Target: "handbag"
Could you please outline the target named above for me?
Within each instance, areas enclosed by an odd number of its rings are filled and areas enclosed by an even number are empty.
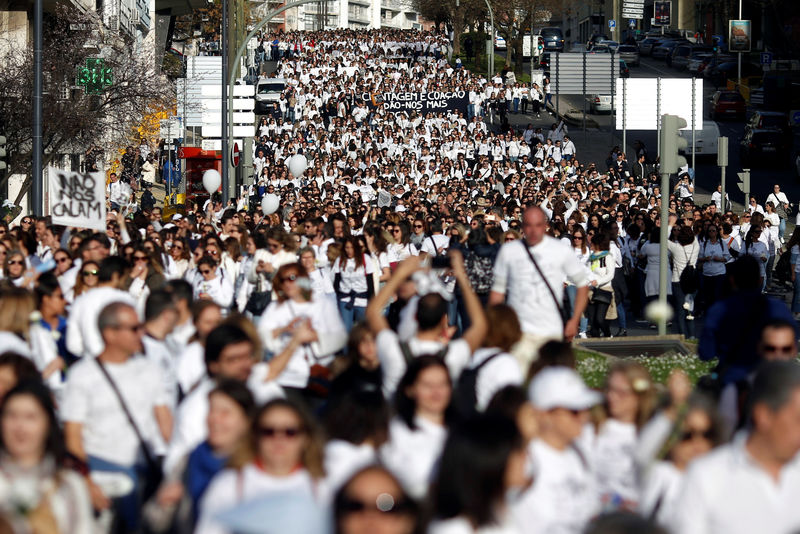
[[[132,416],[123,397],[116,384],[99,358],[94,359],[112,389],[128,421],[139,441],[141,449],[147,465],[147,469],[144,482],[141,502],[145,502],[157,492],[163,478],[163,471],[160,459],[156,459],[151,453],[143,436],[138,426]]]
[[[539,275],[547,288],[557,308],[563,323],[566,327],[567,322],[571,319],[571,315],[569,315],[569,311],[566,306],[563,306],[559,301],[555,293],[538,264],[538,263],[530,251],[529,246],[526,239],[523,238],[520,242]]]
[[[684,294],[688,295],[697,292],[699,286],[697,272],[695,266],[689,263],[689,258],[691,254],[686,253],[685,249],[682,249],[686,258],[686,265],[679,278],[680,287]]]
[[[613,292],[611,291],[595,288],[592,293],[591,302],[595,304],[611,304],[613,296]]]
[[[263,314],[263,313],[271,301],[271,292],[267,291],[253,291],[250,295],[245,306],[245,311],[250,312],[253,316],[257,317]]]

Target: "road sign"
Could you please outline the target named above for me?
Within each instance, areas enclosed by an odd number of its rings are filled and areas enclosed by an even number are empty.
[[[609,28],[611,29],[615,29],[616,25],[616,20],[611,19],[611,20],[608,21]]]
[[[791,114],[792,121],[792,125],[797,126],[795,125],[800,125],[800,110],[796,110],[798,111],[793,111]]]
[[[240,152],[238,143],[234,143],[233,145],[232,152],[232,164],[234,167],[238,167],[240,159]]]
[[[636,27],[636,20],[632,18],[633,19],[629,19],[628,23],[630,28],[633,29]]]
[[[178,116],[173,116],[168,119],[160,119],[160,125],[159,136],[163,139],[170,141],[177,138],[183,138],[182,118]]]
[[[771,65],[773,57],[773,54],[769,52],[762,52],[760,55],[760,63],[763,65]]]
[[[633,11],[623,10],[622,15],[625,18],[630,19],[634,23],[630,26],[635,28],[635,20],[641,20],[645,17],[643,11]]]

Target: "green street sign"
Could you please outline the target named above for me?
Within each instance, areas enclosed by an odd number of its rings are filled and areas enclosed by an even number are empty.
[[[99,94],[106,88],[113,84],[112,70],[110,67],[106,67],[102,58],[87,58],[86,62],[86,66],[78,68],[77,84],[84,86],[86,94]]]

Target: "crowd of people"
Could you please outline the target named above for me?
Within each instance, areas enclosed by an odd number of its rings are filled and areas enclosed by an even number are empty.
[[[263,121],[255,153],[256,181],[248,193],[226,206],[218,193],[166,218],[159,206],[125,209],[128,199],[111,199],[105,232],[55,226],[47,216],[0,224],[0,532],[22,532],[303,532],[440,534],[797,532],[799,528],[800,372],[794,309],[763,291],[797,280],[800,232],[783,239],[790,203],[777,185],[762,209],[754,198],[745,214],[720,209],[718,194],[709,205],[694,204],[691,172],[682,172],[664,195],[645,147],[638,143],[634,163],[617,147],[599,164],[584,162],[562,122],[543,133],[530,126],[522,133],[485,123],[470,96],[471,112],[448,110],[423,116],[390,113],[364,96],[389,92],[456,91],[506,101],[505,79],[487,80],[447,63],[443,36],[421,32],[341,30],[280,36],[268,52],[289,84],[284,99],[294,104]],[[661,245],[668,247],[674,330],[698,341],[699,359],[717,361],[714,372],[697,380],[676,368],[662,386],[640,363],[623,359],[610,363],[603,388],[590,389],[581,376],[573,338],[625,336],[629,319],[646,321],[648,304],[659,295],[658,270]],[[660,202],[670,204],[668,243],[660,243]],[[262,210],[259,199],[268,193],[280,196],[278,211]],[[295,176],[286,163],[294,155],[303,155],[308,167]]]

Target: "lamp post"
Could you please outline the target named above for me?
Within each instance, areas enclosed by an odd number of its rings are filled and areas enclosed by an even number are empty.
[[[490,4],[488,0],[485,0],[489,13],[490,17],[491,33],[491,42],[487,56],[487,78],[491,79],[494,71],[494,50],[496,37],[495,32],[495,26],[494,22],[493,11]]]

